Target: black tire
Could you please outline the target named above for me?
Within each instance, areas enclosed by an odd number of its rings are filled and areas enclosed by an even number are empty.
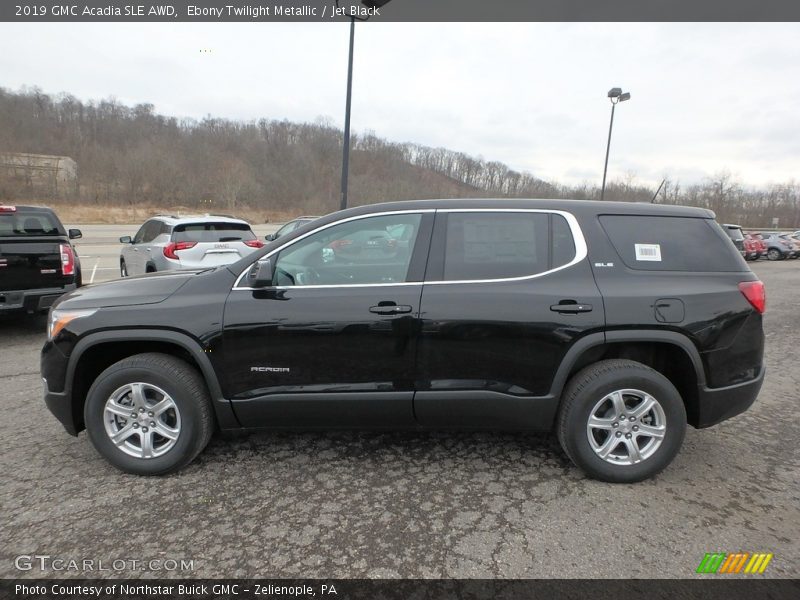
[[[187,363],[171,355],[156,353],[143,353],[126,358],[110,366],[99,375],[90,388],[84,408],[84,417],[89,438],[99,453],[114,466],[125,472],[140,475],[162,475],[178,470],[191,462],[208,444],[214,428],[214,420],[209,393],[201,375]],[[135,382],[140,382],[156,386],[170,395],[180,413],[180,431],[173,446],[161,456],[146,458],[135,457],[125,453],[113,443],[106,431],[104,417],[106,402],[114,392],[123,386]]]
[[[120,276],[124,278],[128,276],[127,267],[125,262],[123,258],[120,262]]]
[[[767,256],[768,260],[772,261],[781,260],[785,257],[779,250],[775,248],[768,249]]]
[[[645,365],[631,360],[615,359],[601,361],[585,368],[573,376],[564,390],[557,420],[557,436],[562,447],[571,460],[592,478],[614,483],[633,483],[652,477],[667,467],[677,454],[683,442],[686,426],[686,412],[681,396],[671,382],[658,372]],[[661,443],[652,455],[637,463],[631,464],[613,464],[600,457],[591,446],[587,429],[589,417],[594,407],[609,393],[623,389],[634,389],[643,391],[657,400],[664,412],[666,429]]]

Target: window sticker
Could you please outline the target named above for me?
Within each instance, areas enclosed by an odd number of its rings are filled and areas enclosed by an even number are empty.
[[[660,262],[662,261],[660,244],[635,244],[635,257],[637,261],[651,261]]]

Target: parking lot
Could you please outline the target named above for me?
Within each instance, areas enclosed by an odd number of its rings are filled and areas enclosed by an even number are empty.
[[[134,236],[141,224],[122,225],[98,224],[75,226],[81,229],[83,237],[73,242],[80,258],[83,272],[83,282],[88,283],[98,283],[120,277],[120,251],[123,245],[118,241],[121,236]],[[265,235],[276,231],[282,224],[257,224],[252,226],[254,233],[263,241]]]
[[[42,577],[41,570],[19,571],[13,566],[17,555],[44,555],[69,561],[124,561],[124,569],[86,572],[82,568],[45,572],[51,576],[202,577],[465,577],[469,578],[552,577],[691,577],[706,552],[774,552],[766,576],[790,578],[800,575],[800,384],[797,335],[800,330],[800,261],[761,262],[750,265],[767,285],[767,378],[759,399],[749,412],[706,431],[688,430],[683,449],[670,468],[654,479],[637,485],[611,485],[586,479],[564,456],[554,436],[518,433],[454,432],[276,432],[252,434],[232,440],[216,437],[199,459],[178,474],[162,478],[140,478],[117,472],[96,454],[83,432],[78,439],[69,436],[42,403],[37,357],[45,337],[43,317],[0,317],[0,435],[3,441],[0,540],[0,577]],[[116,277],[120,236],[136,232],[120,226],[85,227],[79,246],[86,283]],[[191,569],[163,571],[131,566],[131,561],[175,561],[192,560]]]

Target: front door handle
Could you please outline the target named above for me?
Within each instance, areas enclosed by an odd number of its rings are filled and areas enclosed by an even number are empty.
[[[571,313],[569,314],[578,313],[589,312],[593,310],[593,306],[589,304],[571,303],[561,303],[559,304],[551,305],[550,310],[554,312],[563,313]]]
[[[381,315],[389,315],[409,313],[412,311],[412,307],[408,305],[381,305],[373,306],[369,308],[370,312]]]

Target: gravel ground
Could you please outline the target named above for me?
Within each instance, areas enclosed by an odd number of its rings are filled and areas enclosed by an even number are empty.
[[[233,441],[215,438],[197,461],[176,475],[155,479],[123,475],[104,463],[83,434],[77,439],[66,434],[42,403],[37,356],[44,339],[43,318],[3,317],[0,321],[0,422],[2,487],[0,491],[0,577],[82,576],[147,577],[457,577],[480,578],[539,577],[691,577],[706,551],[774,552],[767,577],[798,577],[800,561],[800,431],[796,423],[800,383],[797,334],[800,329],[800,260],[752,266],[768,286],[766,383],[756,404],[746,414],[702,432],[689,428],[682,451],[669,469],[654,479],[637,485],[612,485],[589,480],[564,457],[554,437],[524,434],[468,433],[374,433],[364,432],[251,434]],[[107,570],[18,571],[13,565],[17,555],[48,555],[54,559],[102,561]],[[193,560],[193,570],[156,570],[160,564],[131,567],[130,560]]]

